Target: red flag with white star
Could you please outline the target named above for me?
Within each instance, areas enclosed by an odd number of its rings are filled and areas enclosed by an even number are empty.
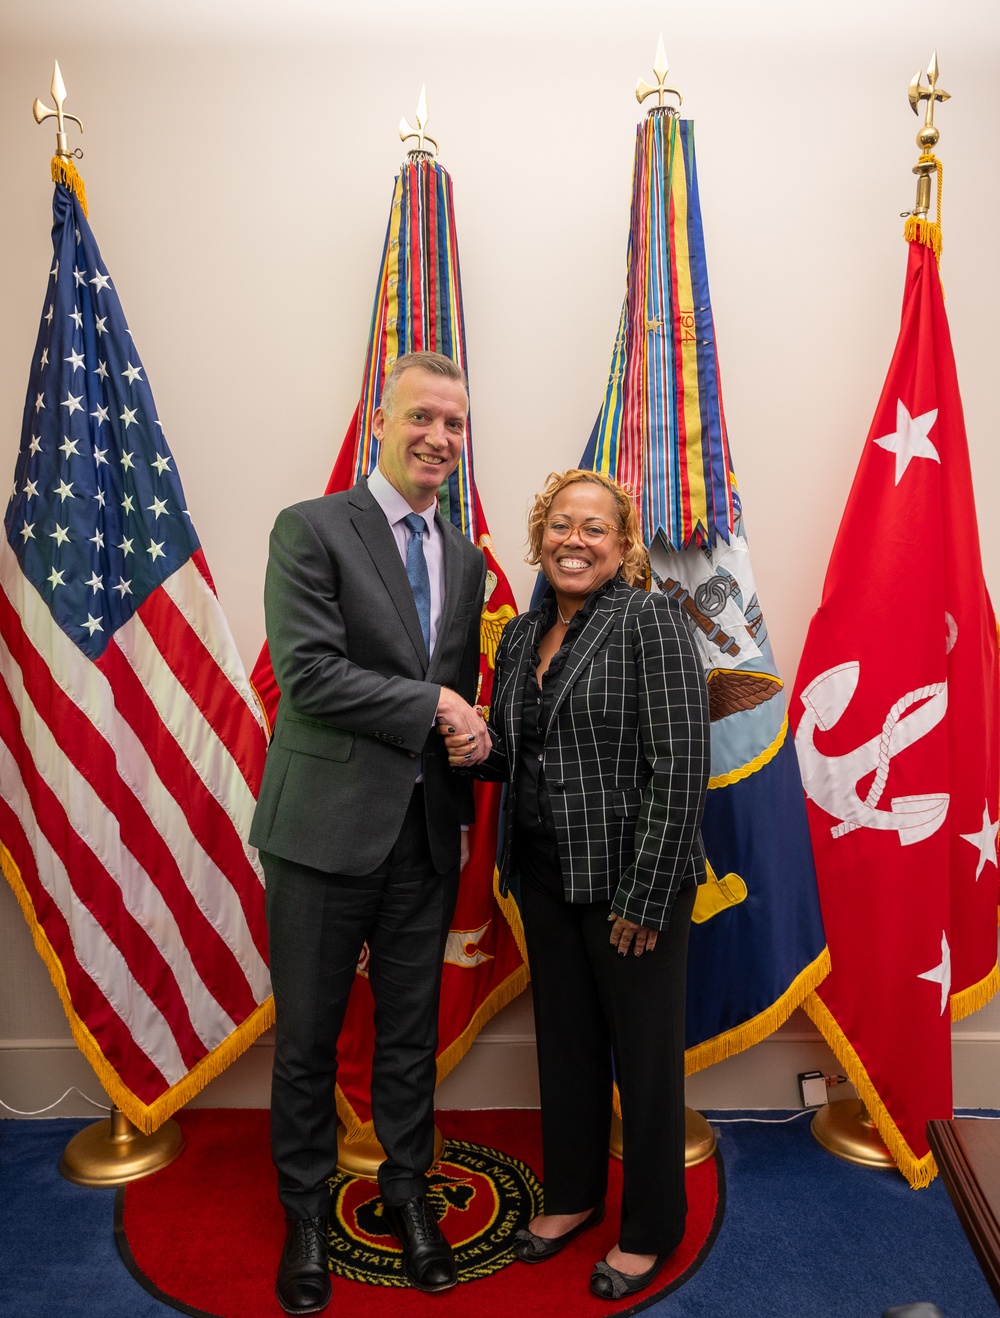
[[[805,788],[832,971],[804,1005],[858,1090],[896,1163],[913,1186],[926,1185],[937,1171],[924,1134],[927,1120],[952,1116],[951,1022],[984,1004],[997,989],[998,669],[996,622],[982,573],[970,463],[956,371],[936,259],[928,245],[910,242],[900,334],[828,567],[821,604],[810,625],[789,710]]]

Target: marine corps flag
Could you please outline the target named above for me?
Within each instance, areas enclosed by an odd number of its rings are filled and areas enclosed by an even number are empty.
[[[712,722],[711,777],[702,829],[709,865],[708,883],[699,888],[689,946],[686,1065],[689,1074],[758,1042],[782,1023],[826,973],[829,964],[820,916],[801,783],[787,727],[783,684],[775,665],[755,584],[724,421],[697,182],[693,124],[666,107],[653,109],[637,129],[626,296],[612,359],[605,401],[580,465],[611,475],[631,490],[639,507],[652,567],[652,587],[673,595],[685,609],[706,673]],[[661,83],[667,67],[660,47],[657,72]]]
[[[820,604],[807,635],[792,700],[792,719],[804,786],[833,971],[804,1005],[857,1089],[890,1152],[912,1186],[926,1185],[937,1171],[924,1133],[927,1120],[952,1116],[951,1022],[984,1004],[997,989],[998,675],[996,624],[982,573],[972,481],[960,395],[935,254],[917,239],[910,242],[900,334],[832,553]]]
[[[0,865],[18,900],[65,1009],[74,1038],[119,1109],[149,1134],[236,1057],[274,1020],[267,961],[263,882],[256,856],[245,844],[263,767],[266,740],[262,720],[213,586],[145,373],[115,288],[87,220],[82,184],[70,160],[54,162],[53,257],[30,374],[21,439],[0,550]]]
[[[466,345],[451,178],[426,152],[410,152],[396,180],[376,292],[360,402],[337,459],[325,493],[347,489],[378,464],[378,442],[371,427],[385,375],[398,356],[415,351],[438,351],[466,367]],[[501,914],[493,891],[500,789],[498,784],[476,783],[476,822],[470,830],[471,857],[463,873],[457,907],[445,954],[439,1018],[438,1079],[442,1079],[462,1057],[485,1022],[524,988],[528,975],[517,937]],[[497,644],[504,625],[516,612],[512,592],[496,559],[474,480],[470,415],[460,464],[438,495],[439,511],[483,550],[487,561],[486,599],[482,618],[479,703],[489,705]],[[367,979],[366,948],[357,972],[338,1049],[338,1110],[350,1141],[362,1140],[371,1132],[370,1081],[374,1035],[373,1000]],[[251,678],[273,723],[280,697],[265,644]],[[515,928],[520,928],[512,903],[505,905]]]

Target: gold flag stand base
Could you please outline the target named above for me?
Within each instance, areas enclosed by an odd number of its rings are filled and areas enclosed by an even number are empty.
[[[351,1176],[371,1181],[377,1181],[378,1168],[385,1159],[384,1150],[373,1134],[367,1140],[350,1142],[347,1139],[345,1126],[338,1125],[338,1169]],[[444,1147],[444,1137],[435,1125],[434,1136],[433,1168],[440,1160]]]
[[[67,1145],[60,1160],[59,1169],[64,1178],[76,1184],[91,1187],[108,1187],[120,1185],[142,1178],[166,1166],[177,1158],[185,1146],[180,1126],[171,1118],[150,1135],[142,1134],[119,1109],[112,1107],[110,1117],[92,1124],[76,1134]]]
[[[717,1144],[715,1133],[707,1119],[700,1113],[686,1106],[685,1111],[685,1166],[689,1168],[696,1166],[712,1157],[715,1152]],[[617,1114],[613,1114],[610,1148],[611,1154],[621,1160],[622,1154],[622,1123]]]
[[[818,1109],[811,1123],[811,1132],[821,1146],[836,1157],[854,1164],[878,1168],[895,1168],[896,1164],[881,1138],[875,1124],[861,1100],[844,1100],[824,1105]]]

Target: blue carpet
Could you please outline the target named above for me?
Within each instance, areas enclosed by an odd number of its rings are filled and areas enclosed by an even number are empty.
[[[811,1136],[808,1114],[783,1124],[772,1124],[779,1112],[737,1114],[730,1112],[708,1113],[709,1118],[768,1117],[771,1123],[715,1124],[726,1172],[727,1192],[726,1214],[714,1249],[690,1283],[645,1312],[667,1318],[876,1318],[888,1307],[925,1300],[937,1305],[948,1318],[996,1318],[997,1307],[954,1213],[940,1177],[920,1192],[912,1190],[898,1173],[857,1167],[829,1155]]]
[[[176,1311],[150,1297],[130,1275],[119,1257],[113,1234],[115,1189],[92,1189],[69,1184],[58,1173],[60,1155],[72,1136],[91,1122],[73,1119],[23,1121],[0,1119],[0,1316],[6,1318],[176,1318]]]
[[[877,1318],[888,1306],[924,1300],[936,1303],[948,1318],[996,1318],[997,1308],[954,1214],[941,1180],[916,1193],[895,1173],[858,1168],[827,1155],[811,1138],[808,1116],[783,1125],[772,1121],[783,1113],[768,1113],[769,1123],[717,1123],[727,1182],[726,1214],[716,1245],[699,1271],[683,1287],[643,1312],[653,1318]],[[11,1318],[164,1318],[177,1312],[149,1296],[129,1274],[118,1256],[113,1235],[114,1191],[75,1187],[58,1176],[58,1160],[69,1138],[88,1122],[63,1120],[0,1122],[0,1317]],[[729,1118],[739,1114],[728,1112],[708,1115]]]

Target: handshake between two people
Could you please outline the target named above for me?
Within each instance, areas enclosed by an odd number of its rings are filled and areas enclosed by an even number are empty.
[[[492,742],[479,706],[472,707],[455,691],[442,686],[435,717],[438,732],[443,736],[447,748],[450,766],[458,768],[470,768],[486,760],[492,748]]]

